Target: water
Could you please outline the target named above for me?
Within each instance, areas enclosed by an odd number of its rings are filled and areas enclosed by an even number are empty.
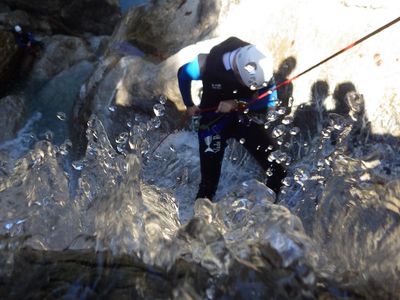
[[[204,200],[193,202],[199,180],[196,133],[184,130],[173,134],[150,156],[148,141],[159,135],[158,128],[133,120],[131,131],[120,135],[121,142],[128,143],[135,152],[124,156],[113,149],[100,121],[93,116],[87,131],[89,143],[86,155],[80,160],[72,163],[77,175],[65,168],[67,157],[59,154],[62,150],[48,141],[35,141],[30,144],[33,148],[5,158],[8,165],[0,180],[2,213],[0,217],[1,247],[8,250],[1,253],[2,275],[11,290],[20,285],[15,295],[25,292],[39,296],[49,293],[64,297],[88,299],[95,294],[97,298],[111,299],[120,294],[137,293],[138,298],[146,299],[149,295],[163,298],[182,297],[188,293],[218,299],[224,295],[230,297],[262,299],[274,296],[289,299],[311,297],[327,294],[351,297],[351,293],[387,298],[397,294],[398,286],[399,216],[400,161],[396,149],[388,144],[376,143],[359,149],[349,157],[340,150],[350,137],[348,131],[339,131],[340,142],[331,150],[323,134],[313,142],[307,152],[292,164],[293,176],[285,179],[285,188],[278,201],[281,205],[273,204],[276,195],[261,183],[264,176],[239,142],[230,143],[225,156],[220,187],[214,204]],[[57,283],[53,286],[39,280],[41,288],[21,283],[17,263],[25,264],[27,254],[37,265],[32,274],[68,276],[62,269],[69,265],[72,282],[68,285]],[[39,268],[43,256],[54,264],[50,271]],[[71,176],[79,176],[78,184],[74,193],[69,193]],[[87,266],[86,271],[74,263],[77,254]],[[188,278],[172,282],[168,279],[183,272]],[[129,287],[121,290],[112,276],[116,276]],[[390,282],[378,290],[369,288],[371,281],[381,286],[383,282]],[[142,280],[149,276],[163,288],[155,290],[151,281]],[[134,259],[122,269],[124,254]],[[7,146],[20,142],[20,138],[1,146],[8,153]],[[135,278],[136,283],[128,284],[127,277]],[[28,124],[19,136],[24,136],[29,129]],[[275,153],[275,159],[282,159],[283,153]],[[389,183],[384,188],[381,184],[382,180]],[[94,257],[90,249],[98,252]]]

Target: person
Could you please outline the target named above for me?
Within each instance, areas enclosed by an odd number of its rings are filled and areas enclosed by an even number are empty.
[[[15,40],[19,48],[25,50],[30,54],[32,54],[36,55],[38,51],[42,48],[43,48],[43,43],[39,41],[36,40],[31,32],[27,32],[23,31],[21,26],[19,25],[15,25],[13,29],[14,37],[15,35]]]
[[[276,87],[273,76],[273,63],[271,55],[262,51],[256,46],[243,41],[236,37],[231,37],[213,47],[208,54],[199,54],[193,61],[186,63],[180,67],[177,73],[179,88],[184,103],[190,116],[199,116],[198,138],[199,142],[201,181],[196,198],[207,198],[212,201],[218,186],[223,158],[228,139],[234,138],[242,143],[267,173],[274,174],[267,179],[266,185],[278,194],[286,171],[282,165],[269,161],[268,156],[276,144],[264,128],[264,123],[254,122],[242,105],[245,103],[245,108],[255,112],[265,114],[270,110],[274,110],[278,102]],[[191,94],[191,84],[193,80],[202,80],[203,86],[201,100],[198,106],[194,104]],[[267,94],[259,99],[263,94]]]

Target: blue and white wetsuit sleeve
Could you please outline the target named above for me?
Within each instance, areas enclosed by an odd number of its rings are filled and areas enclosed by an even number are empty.
[[[191,94],[191,84],[192,80],[201,80],[200,68],[197,56],[194,60],[181,66],[178,71],[178,81],[180,92],[184,103],[188,108],[194,105]]]
[[[272,90],[273,91],[262,98],[259,99],[249,106],[250,111],[251,110],[259,110],[277,106],[278,100],[278,96],[276,88],[276,86],[274,78],[273,78],[269,81],[268,86],[259,90],[259,94],[261,95],[268,91],[268,90]]]

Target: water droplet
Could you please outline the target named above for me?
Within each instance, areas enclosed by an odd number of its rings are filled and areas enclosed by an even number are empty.
[[[256,149],[257,151],[260,150],[261,146],[259,144]]]
[[[267,129],[269,128],[269,124],[267,121],[264,125],[264,128]]]
[[[129,136],[128,132],[124,132],[120,133],[118,137],[116,139],[116,143],[119,144],[125,144],[127,141]]]
[[[278,115],[285,115],[287,110],[286,107],[279,107],[276,112],[277,112]]]
[[[65,141],[64,143],[60,145],[59,150],[60,154],[63,155],[67,155],[69,152],[69,148],[70,148],[68,144]]]
[[[273,130],[272,135],[273,138],[277,138],[283,135],[284,134],[286,129],[284,125],[280,125],[276,126]]]
[[[153,118],[149,121],[150,129],[156,129],[160,127],[161,125],[161,121],[159,117],[154,117],[156,118]]]
[[[109,149],[108,153],[107,153],[110,158],[113,159],[116,157],[116,153],[114,151],[110,150]]]
[[[175,148],[171,145],[170,147],[169,147],[172,152],[176,152]]]
[[[165,109],[164,105],[160,104],[156,104],[153,106],[153,110],[156,116],[159,117],[164,115],[165,113]]]
[[[54,135],[52,131],[49,130],[44,133],[44,138],[48,141],[52,141],[54,137]]]
[[[116,147],[118,152],[122,154],[126,154],[125,147],[124,146],[120,144],[121,145],[117,145],[117,147]]]
[[[114,112],[115,112],[116,108],[115,106],[109,106],[108,109],[109,111]]]
[[[289,97],[288,102],[288,107],[292,107],[294,100],[294,98],[293,97]]]
[[[163,95],[162,94],[159,98],[159,103],[163,105],[166,104],[167,100],[167,97]]]
[[[66,119],[66,114],[63,112],[58,112],[57,114],[57,118],[62,121],[65,121]]]
[[[245,139],[243,138],[242,138],[239,140],[240,144],[244,144],[245,143]]]
[[[76,170],[79,171],[83,170],[84,166],[84,164],[80,161],[76,161],[72,163],[72,167]]]
[[[233,94],[237,94],[238,92],[238,90],[233,90]]]
[[[304,170],[300,168],[297,168],[294,173],[294,180],[298,183],[303,186],[304,185],[304,181],[308,180],[309,176],[309,174]]]
[[[268,168],[266,172],[266,175],[269,177],[273,176],[273,172],[272,168]]]
[[[252,91],[257,90],[257,85],[255,84],[251,84],[249,88],[251,89],[249,90],[254,90]]]
[[[326,139],[330,137],[331,133],[332,132],[328,129],[323,129],[325,130],[322,130],[321,134],[323,139]]]
[[[269,111],[267,114],[267,119],[269,122],[273,122],[273,121],[277,120],[278,116],[278,114],[274,111]]]
[[[282,181],[282,183],[284,186],[289,187],[291,186],[293,182],[293,178],[291,177],[285,177]]]
[[[132,128],[132,122],[130,121],[127,122],[127,127],[130,128]]]
[[[4,226],[5,229],[7,230],[11,230],[14,224],[12,223],[6,223]]]
[[[270,151],[273,150],[273,146],[271,145],[269,145],[267,149],[268,150]]]
[[[275,151],[277,152],[276,155],[276,162],[280,164],[287,161],[288,162],[292,161],[291,160],[291,159],[287,153],[280,151]]]
[[[14,224],[19,225],[23,223],[26,222],[26,219],[21,219],[23,220],[19,220]]]
[[[277,153],[273,152],[269,154],[268,158],[267,158],[269,162],[273,162],[276,158],[276,154]]]
[[[293,117],[291,116],[285,116],[282,120],[282,124],[287,125],[291,124],[293,121]]]
[[[246,108],[243,112],[244,114],[248,114],[249,112],[249,108]]]
[[[322,159],[318,159],[317,164],[317,168],[319,171],[323,169],[321,168],[323,168],[325,163],[324,160],[325,159],[320,158]]]
[[[296,135],[300,132],[300,128],[298,127],[292,127],[294,128],[290,129],[289,133],[291,133],[289,134],[294,136]]]

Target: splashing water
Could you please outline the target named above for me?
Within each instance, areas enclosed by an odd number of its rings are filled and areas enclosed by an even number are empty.
[[[66,264],[80,256],[80,266],[74,275],[81,289],[106,290],[109,297],[116,297],[118,290],[111,285],[104,286],[78,281],[93,264],[97,273],[103,267],[111,270],[96,275],[106,281],[114,276],[126,284],[125,278],[132,278],[132,264],[150,277],[149,281],[142,280],[131,288],[159,299],[190,294],[200,298],[243,297],[243,293],[262,299],[273,297],[287,299],[301,299],[331,294],[331,290],[350,299],[352,293],[366,297],[391,298],[399,293],[398,278],[400,246],[398,242],[400,205],[399,200],[400,159],[396,148],[382,143],[369,144],[349,152],[352,120],[336,115],[329,115],[329,124],[313,141],[305,142],[298,127],[287,128],[293,121],[283,116],[281,124],[271,124],[272,128],[283,131],[277,137],[289,136],[291,145],[297,145],[304,154],[289,154],[282,150],[269,148],[265,159],[289,165],[287,177],[283,180],[284,192],[277,196],[262,183],[274,170],[263,172],[248,154],[241,142],[230,141],[224,156],[222,173],[215,204],[205,199],[194,200],[200,178],[197,138],[195,132],[183,131],[172,133],[151,156],[149,151],[153,141],[159,139],[160,117],[164,110],[161,100],[154,110],[156,117],[146,122],[132,120],[128,130],[114,139],[124,152],[114,149],[101,121],[93,115],[88,123],[87,132],[88,145],[84,157],[69,163],[72,143],[67,140],[57,148],[49,139],[33,142],[31,150],[12,156],[0,146],[0,153],[5,159],[0,174],[0,204],[5,207],[0,216],[1,248],[6,249],[36,249],[50,261],[61,261],[49,255],[62,249]],[[14,272],[22,258],[11,250],[0,254],[3,269],[0,273],[12,287],[19,287],[21,293],[28,291]],[[106,252],[124,268],[110,269]],[[96,256],[95,263],[84,253],[104,253],[104,257]],[[68,295],[67,290],[54,283],[59,295]],[[124,254],[131,258],[129,266],[122,263]],[[172,283],[164,278],[183,278],[178,274],[185,274],[184,278]],[[37,275],[38,289],[47,285]],[[154,281],[164,290],[154,291]],[[47,268],[60,266],[55,262]],[[266,118],[276,121],[278,116]]]

